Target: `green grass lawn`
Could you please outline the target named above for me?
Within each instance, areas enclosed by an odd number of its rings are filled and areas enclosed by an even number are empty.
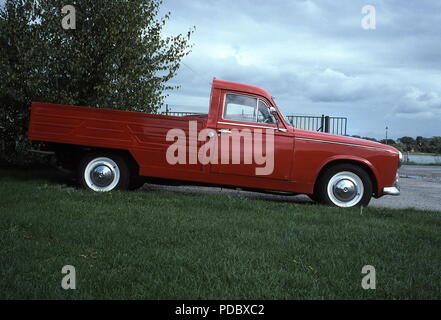
[[[395,210],[372,208],[344,210],[291,202],[253,200],[241,196],[207,195],[194,196],[174,193],[141,191],[100,194],[80,190],[65,184],[66,180],[45,171],[10,169],[0,169],[0,299],[39,299],[257,299],[398,299],[441,298],[441,213],[412,210]],[[61,287],[63,265],[73,265],[76,269],[77,289],[65,291]],[[363,290],[361,286],[363,265],[374,265],[377,277],[376,290]]]

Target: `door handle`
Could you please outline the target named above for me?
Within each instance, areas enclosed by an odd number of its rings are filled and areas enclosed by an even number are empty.
[[[214,138],[216,135],[213,131],[209,131],[207,134],[207,137],[210,139]]]
[[[217,131],[219,132],[217,133],[224,134],[231,134],[231,131],[227,129],[221,129]]]

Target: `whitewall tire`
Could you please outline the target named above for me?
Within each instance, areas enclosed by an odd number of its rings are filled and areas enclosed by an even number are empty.
[[[316,191],[319,201],[324,204],[343,208],[347,208],[357,206],[366,206],[369,204],[373,191],[373,186],[371,176],[362,168],[354,164],[339,164],[331,167],[323,173],[318,182],[316,187]]]
[[[129,182],[129,171],[126,163],[122,157],[118,155],[99,153],[91,153],[84,157],[79,167],[79,180],[85,188],[98,192],[107,192],[117,190],[127,189]]]

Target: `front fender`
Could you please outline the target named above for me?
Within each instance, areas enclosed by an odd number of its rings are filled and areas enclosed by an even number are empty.
[[[392,186],[396,177],[396,173],[398,165],[397,155],[386,150],[381,150],[359,146],[350,146],[342,144],[327,143],[323,141],[301,139],[297,139],[295,147],[294,166],[292,177],[295,182],[299,184],[306,193],[313,193],[316,181],[323,169],[331,164],[345,161],[358,164],[366,168],[375,180],[373,187],[376,195],[381,195],[381,191],[385,187]]]
[[[335,164],[339,163],[348,162],[358,164],[370,171],[369,174],[374,178],[373,185],[375,194],[379,192],[377,191],[382,189],[381,188],[378,182],[379,180],[379,173],[377,169],[370,161],[365,158],[360,157],[352,155],[336,155],[323,160],[315,173],[314,181],[316,182],[322,172],[327,168]]]

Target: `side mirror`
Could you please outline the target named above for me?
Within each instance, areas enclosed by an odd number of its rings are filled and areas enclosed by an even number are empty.
[[[275,118],[277,126],[277,131],[282,132],[287,132],[287,130],[285,129],[281,129],[279,125],[279,120],[280,122],[279,117],[277,111],[274,107],[271,106],[269,109],[270,114]]]
[[[271,106],[269,109],[269,111],[273,117],[275,117],[277,121],[279,120],[278,117],[277,110],[273,107]]]

